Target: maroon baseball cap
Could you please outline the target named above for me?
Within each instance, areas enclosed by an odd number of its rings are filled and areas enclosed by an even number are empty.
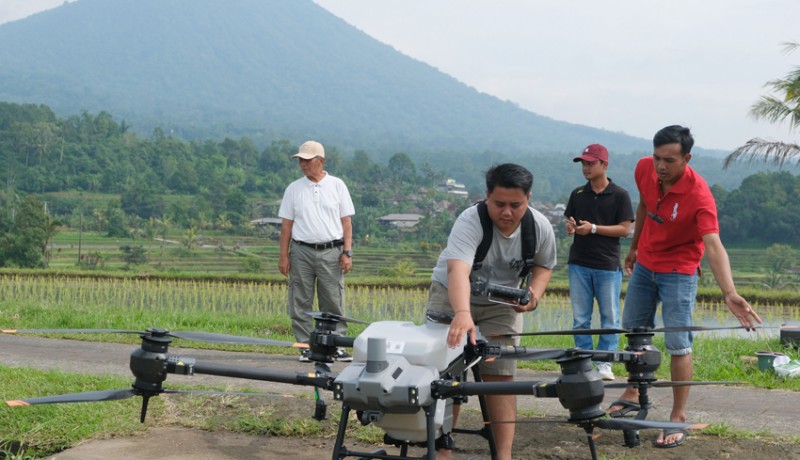
[[[607,163],[609,157],[608,150],[603,145],[597,144],[591,144],[584,149],[581,155],[573,159],[574,162],[585,161],[591,162],[593,161],[600,160]]]

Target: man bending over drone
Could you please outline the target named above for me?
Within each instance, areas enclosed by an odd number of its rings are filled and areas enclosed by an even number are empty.
[[[491,167],[486,174],[486,192],[485,209],[491,222],[491,243],[482,262],[476,259],[484,236],[480,210],[482,203],[470,207],[459,215],[448,238],[447,246],[440,255],[433,271],[427,308],[429,313],[446,313],[452,315],[447,341],[449,348],[462,344],[466,333],[474,344],[478,327],[482,335],[522,333],[523,320],[521,313],[535,310],[551,277],[556,261],[556,249],[553,229],[546,217],[529,206],[534,175],[525,168],[515,164],[502,164]],[[494,421],[512,421],[516,419],[516,397],[512,395],[488,395],[486,399],[490,417]],[[532,275],[524,302],[501,302],[474,286],[501,286],[519,289],[521,279],[526,279],[528,270]],[[483,381],[496,382],[512,381],[516,370],[516,360],[497,360],[491,363],[480,363],[480,370]],[[499,459],[510,459],[515,429],[514,423],[492,425]],[[491,340],[501,345],[518,345],[519,337]],[[439,459],[451,458],[451,449],[439,449],[436,454]],[[526,246],[533,246],[533,260],[524,257]],[[453,407],[453,425],[458,415],[458,405]],[[533,217],[527,217],[527,224],[523,225],[523,218],[529,211]],[[534,235],[523,235],[523,229]]]

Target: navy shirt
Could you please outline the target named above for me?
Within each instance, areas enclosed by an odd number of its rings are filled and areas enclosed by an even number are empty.
[[[575,221],[588,221],[599,226],[616,225],[622,222],[635,220],[629,194],[625,189],[616,185],[609,178],[609,185],[599,193],[594,192],[589,182],[582,186],[572,191],[564,214],[566,218],[573,217]],[[579,235],[575,234],[567,263],[579,265],[594,269],[607,270],[620,270],[620,245],[618,237],[609,237],[596,234]]]

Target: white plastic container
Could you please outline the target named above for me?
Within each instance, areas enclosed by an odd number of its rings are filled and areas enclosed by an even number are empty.
[[[433,427],[437,437],[452,430],[452,400],[435,400],[431,398],[430,384],[456,360],[461,359],[466,338],[458,347],[449,348],[446,341],[449,325],[432,322],[416,325],[412,322],[394,321],[380,321],[371,324],[355,339],[353,347],[353,363],[343,370],[336,379],[343,387],[343,400],[348,402],[352,407],[363,410],[371,409],[379,412],[374,423],[394,439],[415,442],[424,442],[427,438],[427,422],[423,407],[416,407],[400,402],[408,399],[408,388],[417,387],[420,402],[423,406],[435,404],[433,422]],[[371,356],[368,349],[371,338],[373,346],[381,339],[385,340],[387,371],[391,371],[393,379],[387,379],[384,371],[371,374],[368,370],[370,360],[374,360],[377,354],[374,349]]]
[[[449,348],[446,342],[449,324],[434,323],[429,321],[419,326],[411,322],[399,321],[381,321],[370,324],[355,340],[353,350],[354,362],[367,362],[367,344],[370,337],[386,338],[387,354],[393,354],[402,355],[411,365],[432,366],[440,372],[444,371],[449,365],[461,355],[466,339],[458,346],[454,348]]]

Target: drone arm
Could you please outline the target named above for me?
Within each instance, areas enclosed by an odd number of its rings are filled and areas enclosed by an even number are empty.
[[[333,339],[333,344],[337,347],[353,348],[355,341],[355,337],[341,336],[331,336]]]
[[[461,382],[453,380],[436,380],[432,382],[432,395],[437,398],[442,399],[450,398],[456,396],[483,395],[522,395],[545,396],[539,387],[552,385],[531,381],[491,382]]]
[[[590,354],[593,360],[598,361],[622,363],[635,362],[639,362],[644,354],[643,352],[618,351],[618,350],[607,351],[601,350],[581,350],[577,349],[574,351],[581,353]]]
[[[320,387],[326,389],[332,389],[334,376],[330,375],[322,375],[316,372],[308,373],[296,373],[253,368],[242,366],[234,366],[209,363],[198,363],[192,358],[170,356],[167,362],[167,372],[172,373],[186,375],[203,374],[263,381]]]

